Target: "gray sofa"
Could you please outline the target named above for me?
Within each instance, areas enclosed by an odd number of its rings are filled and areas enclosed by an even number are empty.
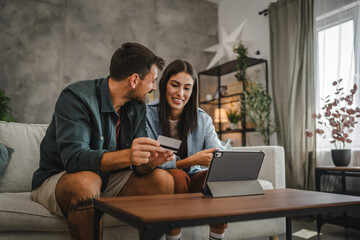
[[[31,189],[31,181],[33,173],[38,167],[39,157],[39,145],[47,129],[47,124],[34,124],[8,123],[0,121],[0,142],[15,150],[8,165],[0,179],[0,239],[70,239],[70,236],[65,219],[59,217],[50,213],[41,205],[31,201],[29,197]],[[242,147],[233,149],[259,149],[265,151],[265,159],[260,174],[261,183],[264,188],[274,188],[279,189],[285,187],[284,158],[283,148],[278,146],[262,146],[260,147]],[[261,220],[235,223],[230,223],[226,235],[225,239],[242,239],[265,236],[276,236],[285,232],[285,223],[283,218]],[[138,231],[134,228],[107,215],[104,215],[104,239],[120,239],[127,240],[138,239]],[[183,229],[183,239],[208,239],[208,226],[197,226]]]

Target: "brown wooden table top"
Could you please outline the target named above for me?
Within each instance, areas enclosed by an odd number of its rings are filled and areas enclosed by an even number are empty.
[[[360,197],[336,194],[292,189],[277,189],[273,190],[265,190],[265,195],[261,195],[221,198],[210,198],[203,196],[201,193],[187,194],[155,195],[145,196],[133,196],[110,198],[99,198],[95,200],[95,205],[100,205],[108,209],[106,212],[113,211],[120,213],[125,216],[144,223],[148,223],[185,220],[230,216],[275,213],[316,208],[336,207],[347,206],[360,206]]]

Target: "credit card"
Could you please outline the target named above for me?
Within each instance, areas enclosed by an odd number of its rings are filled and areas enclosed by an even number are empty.
[[[179,150],[181,144],[181,140],[173,139],[175,138],[170,138],[165,136],[159,135],[157,140],[160,144],[161,147],[167,150],[171,151],[175,153]]]

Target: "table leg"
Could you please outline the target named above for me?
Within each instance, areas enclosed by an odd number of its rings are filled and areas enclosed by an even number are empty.
[[[321,176],[322,174],[320,170],[316,169],[315,172],[315,183],[316,191],[321,191]]]
[[[318,170],[320,169],[315,169],[315,183],[316,191],[321,191],[321,181],[322,171]],[[317,229],[317,233],[320,234],[320,230],[322,225],[321,221],[320,223],[321,214],[317,214],[316,217],[316,223]]]
[[[292,238],[292,228],[291,217],[286,217],[286,240],[291,240]]]
[[[342,184],[342,189],[343,193],[345,193],[347,188],[346,185],[346,172],[344,172],[346,171],[342,172],[341,178]],[[344,223],[344,225],[346,233],[347,234],[348,223],[347,218],[347,213],[345,210],[343,213]]]
[[[321,214],[317,214],[316,217],[316,221],[317,233],[319,236],[321,229],[321,228],[323,224],[323,222],[321,222],[322,215]]]
[[[100,232],[100,221],[103,214],[104,213],[100,211],[95,208],[94,209],[93,226],[93,240],[99,240]]]

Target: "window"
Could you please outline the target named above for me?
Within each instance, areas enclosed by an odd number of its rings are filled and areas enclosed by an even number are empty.
[[[332,100],[335,96],[334,92],[335,88],[332,86],[332,82],[338,79],[343,78],[342,87],[344,87],[345,93],[349,93],[355,82],[359,87],[359,65],[360,53],[355,43],[360,40],[355,39],[359,33],[356,27],[359,23],[356,22],[357,13],[359,8],[359,0],[327,13],[317,18],[316,45],[316,64],[317,62],[316,72],[317,84],[316,109],[321,113],[320,109],[325,103],[320,99],[325,99],[326,96],[330,95]],[[330,143],[331,133],[322,126],[320,127],[325,130],[326,140],[317,135],[317,151],[323,151],[333,149],[334,145]],[[354,149],[360,149],[360,122],[351,136],[353,143],[350,145],[345,145]],[[354,100],[354,106],[359,106],[359,89]],[[317,122],[317,127],[321,126]]]

